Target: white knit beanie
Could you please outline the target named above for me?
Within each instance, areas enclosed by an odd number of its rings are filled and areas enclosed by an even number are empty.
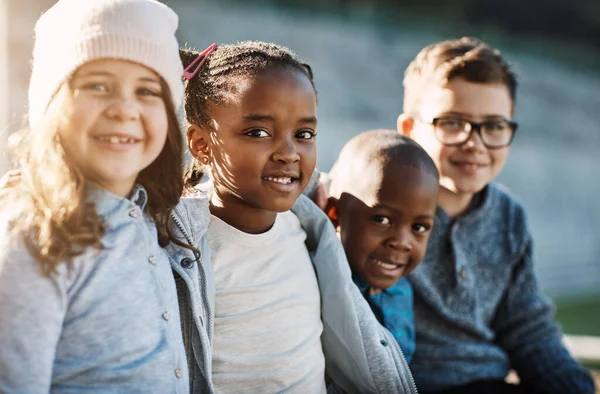
[[[35,43],[33,53],[33,64],[29,90],[29,122],[32,129],[38,126],[50,102],[60,86],[78,67],[90,61],[105,58],[126,60],[136,62],[157,72],[168,84],[175,107],[179,107],[183,98],[182,65],[179,55],[179,46],[175,36],[178,23],[178,18],[174,11],[167,6],[154,0],[59,0],[56,4],[43,14],[37,22],[35,29]]]

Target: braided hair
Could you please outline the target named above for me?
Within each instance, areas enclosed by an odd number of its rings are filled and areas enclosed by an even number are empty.
[[[258,41],[248,41],[217,47],[208,57],[196,75],[186,82],[184,97],[184,104],[185,118],[188,123],[210,128],[211,124],[210,104],[217,105],[225,103],[237,93],[237,83],[240,77],[254,77],[276,68],[287,68],[298,72],[307,77],[314,89],[315,87],[312,70],[308,64],[302,62],[295,53],[286,47],[275,44]],[[192,165],[187,170],[185,176],[185,184],[189,189],[199,183],[203,175],[202,164],[193,159]],[[182,48],[179,53],[184,67],[188,67],[193,61],[197,59],[200,52],[192,49]]]

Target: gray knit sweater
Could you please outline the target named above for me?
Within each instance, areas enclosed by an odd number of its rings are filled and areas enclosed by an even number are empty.
[[[469,212],[453,221],[439,206],[425,259],[409,277],[414,289],[414,307],[417,336],[416,351],[410,366],[420,391],[431,391],[445,389],[484,379],[504,379],[510,368],[515,368],[522,382],[543,393],[594,393],[594,384],[588,372],[573,359],[562,344],[560,330],[553,320],[553,309],[551,303],[541,295],[534,272],[532,257],[532,242],[523,208],[507,191],[491,183],[475,199]]]

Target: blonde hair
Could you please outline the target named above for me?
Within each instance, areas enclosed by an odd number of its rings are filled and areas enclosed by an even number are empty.
[[[68,81],[63,83],[51,101],[38,128],[34,130],[25,130],[11,137],[10,145],[13,154],[17,159],[21,177],[15,186],[0,192],[0,199],[5,207],[10,206],[16,213],[10,227],[14,235],[22,238],[29,251],[40,263],[45,273],[51,273],[59,263],[70,261],[90,247],[102,249],[101,241],[106,229],[103,217],[97,214],[93,201],[88,201],[84,176],[70,159],[63,148],[58,133],[62,119],[72,106],[72,93]],[[156,224],[159,244],[164,247],[174,240],[169,228],[169,220],[172,209],[176,206],[183,190],[183,140],[170,91],[165,81],[161,77],[160,81],[168,120],[168,130],[165,145],[156,160],[138,174],[136,182],[144,186],[148,194],[147,213]]]

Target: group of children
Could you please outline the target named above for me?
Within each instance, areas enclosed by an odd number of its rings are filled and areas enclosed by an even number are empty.
[[[19,173],[0,192],[0,393],[167,393],[253,392],[258,393],[417,393],[494,393],[594,393],[594,384],[588,372],[572,358],[562,344],[560,331],[552,319],[552,305],[539,293],[533,269],[531,240],[523,207],[506,190],[492,182],[504,166],[517,126],[512,120],[517,80],[500,53],[481,41],[469,38],[440,42],[422,50],[405,72],[405,104],[395,130],[371,130],[349,140],[329,174],[316,172],[317,101],[312,69],[286,47],[262,42],[214,45],[201,52],[180,48],[175,37],[177,14],[155,0],[59,0],[37,23],[29,97],[29,128],[15,144]],[[183,139],[176,113],[183,98],[186,132]],[[510,368],[518,372],[519,386],[504,382]],[[193,161],[184,172],[184,140]]]

